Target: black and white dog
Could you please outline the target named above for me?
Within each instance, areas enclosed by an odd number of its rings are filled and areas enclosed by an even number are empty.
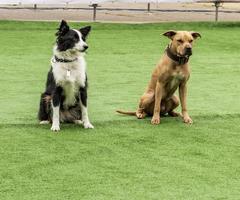
[[[86,63],[84,57],[85,52],[88,47],[86,39],[91,29],[89,25],[78,30],[74,29],[70,29],[66,21],[62,20],[56,36],[57,36],[56,44],[53,49],[53,56],[51,60],[51,68],[48,74],[45,92],[41,95],[40,106],[38,117],[40,121],[40,124],[46,124],[52,122],[51,131],[60,131],[60,122],[68,122],[72,123],[83,124],[84,128],[94,128],[90,122],[88,117],[87,104],[87,86]]]

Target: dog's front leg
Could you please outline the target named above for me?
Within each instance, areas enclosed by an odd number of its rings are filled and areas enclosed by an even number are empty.
[[[163,84],[158,81],[157,82],[155,90],[155,102],[153,116],[151,122],[152,124],[156,125],[160,123],[160,108],[162,96]]]
[[[51,130],[54,131],[60,131],[60,120],[59,116],[60,112],[60,101],[61,97],[62,89],[61,87],[56,87],[56,88],[53,95],[52,102],[51,101],[53,112],[52,121],[52,125]]]
[[[187,87],[186,82],[182,82],[184,83],[180,84],[179,89],[179,93],[180,99],[182,110],[182,114],[184,123],[190,124],[194,123],[193,122],[188,113],[187,108]]]
[[[85,86],[84,88],[80,88],[80,104],[82,115],[82,120],[84,128],[94,128],[94,126],[90,123],[88,115],[87,104],[87,89]]]

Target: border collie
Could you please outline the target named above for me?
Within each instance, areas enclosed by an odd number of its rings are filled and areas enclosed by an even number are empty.
[[[60,122],[67,122],[79,124],[83,124],[83,128],[94,128],[90,122],[88,117],[87,104],[87,86],[86,63],[84,57],[85,52],[88,48],[86,41],[86,39],[91,29],[89,25],[78,30],[74,29],[70,29],[66,21],[62,20],[56,36],[57,36],[56,44],[53,49],[53,56],[51,60],[51,67],[48,73],[45,92],[41,96],[38,117],[40,121],[40,124],[47,124],[52,122],[51,131],[60,131]]]

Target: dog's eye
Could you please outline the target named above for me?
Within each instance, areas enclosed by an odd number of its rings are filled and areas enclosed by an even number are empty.
[[[183,40],[180,39],[176,41],[180,42],[178,43],[183,43]]]
[[[189,43],[192,43],[193,41],[194,40],[190,40]]]

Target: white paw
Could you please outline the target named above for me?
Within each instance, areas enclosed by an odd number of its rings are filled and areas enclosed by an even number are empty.
[[[74,123],[77,124],[82,125],[84,123],[80,120],[74,120]]]
[[[55,125],[53,124],[51,128],[52,131],[60,131],[60,126],[59,125]]]
[[[47,120],[44,120],[39,122],[40,125],[49,124],[51,122]]]
[[[83,123],[84,128],[87,129],[93,129],[95,127],[89,122],[85,122],[87,123]]]

